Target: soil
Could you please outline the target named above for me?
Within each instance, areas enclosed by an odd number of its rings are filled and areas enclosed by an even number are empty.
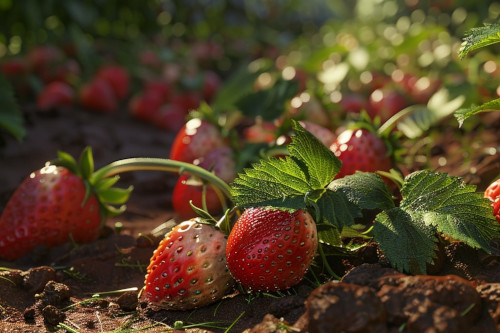
[[[333,264],[342,280],[317,286],[306,280],[291,290],[275,294],[244,294],[236,290],[220,302],[192,311],[169,311],[156,308],[140,297],[147,263],[163,234],[157,228],[172,226],[176,217],[170,205],[172,189],[177,175],[158,172],[141,171],[123,174],[119,184],[135,186],[125,214],[108,220],[100,238],[89,245],[67,243],[52,249],[38,248],[30,255],[13,262],[0,261],[0,266],[10,270],[0,270],[0,330],[6,332],[48,332],[66,329],[80,332],[139,331],[154,332],[165,331],[180,320],[188,332],[287,332],[497,332],[500,328],[500,257],[471,249],[460,243],[452,243],[443,248],[441,264],[431,269],[432,275],[412,276],[399,273],[391,269],[374,244],[365,248],[353,258],[339,258]],[[114,114],[100,114],[72,108],[40,114],[34,107],[26,106],[24,110],[29,134],[22,143],[8,139],[1,156],[0,171],[0,212],[18,184],[33,171],[42,167],[44,162],[55,157],[59,149],[76,156],[88,145],[92,146],[97,167],[128,156],[168,157],[173,134],[131,119],[126,112]],[[492,112],[483,116],[482,127],[457,137],[457,128],[442,131],[443,135],[432,144],[430,167],[462,177],[482,191],[490,181],[500,173],[500,159],[497,152],[500,147],[500,116]],[[473,148],[468,156],[463,156],[461,145],[468,145]],[[117,230],[117,222],[124,226]]]

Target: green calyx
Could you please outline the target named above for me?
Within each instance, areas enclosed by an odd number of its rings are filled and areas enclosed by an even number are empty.
[[[81,154],[78,161],[67,153],[59,151],[57,159],[51,161],[51,164],[66,168],[76,175],[82,178],[86,188],[86,194],[82,204],[83,206],[91,195],[95,195],[99,202],[102,217],[113,216],[118,215],[124,212],[126,208],[125,204],[128,200],[134,187],[122,188],[112,187],[120,180],[118,175],[109,178],[101,177],[94,172],[94,162],[91,147],[86,147]]]

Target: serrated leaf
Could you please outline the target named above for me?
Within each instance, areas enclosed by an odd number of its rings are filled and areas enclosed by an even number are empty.
[[[294,139],[290,144],[288,148],[291,156],[297,157],[298,160],[303,162],[307,170],[307,174],[310,175],[310,183],[313,189],[318,189],[323,188],[330,183],[341,168],[341,162],[337,157],[314,136],[306,130],[297,122],[293,122],[293,129],[295,134]]]
[[[361,209],[389,209],[394,207],[394,201],[392,200],[392,196],[385,182],[377,174],[365,172],[356,172],[355,174],[346,176],[342,178],[332,181],[327,187],[332,191],[339,191],[345,194],[348,200],[357,206]]]
[[[348,199],[346,195],[341,191],[335,191],[327,190],[317,203],[319,210],[323,213],[322,219],[335,226],[338,230],[342,231],[345,226],[350,226],[355,224],[355,218],[362,217],[361,209]]]
[[[293,209],[305,208],[305,196],[312,191],[324,189],[327,184],[333,179],[340,167],[340,161],[311,134],[302,128],[298,122],[293,121],[295,132],[289,147],[290,155],[283,159],[273,158],[264,159],[257,163],[253,164],[251,168],[244,169],[238,176],[231,185],[233,199],[236,204],[244,207],[253,206],[262,206],[271,205],[277,207]]]
[[[380,248],[396,270],[407,272],[414,274],[425,274],[427,263],[432,263],[436,248],[436,236],[433,228],[426,228],[420,220],[416,220],[406,211],[398,207],[396,207],[378,214],[375,220],[376,221],[373,229],[374,238],[378,243]]]
[[[466,35],[459,51],[459,56],[462,60],[469,52],[492,44],[500,42],[500,23],[495,23],[489,24],[485,22],[484,27],[473,28],[466,32]]]
[[[247,206],[258,205],[262,206],[266,205],[270,202],[275,202],[280,206],[286,207],[291,206],[289,202],[297,203],[297,196],[303,202],[302,196],[306,193],[312,190],[308,182],[308,177],[303,170],[291,156],[287,156],[286,159],[281,159],[271,158],[252,165],[252,169],[244,169],[244,173],[239,174],[231,185],[233,199],[236,204],[244,207]]]
[[[489,241],[500,236],[500,228],[492,212],[489,199],[483,198],[481,193],[476,192],[476,187],[465,183],[459,178],[440,173],[434,173],[428,170],[424,170],[410,175],[407,179],[407,185],[402,188],[403,201],[401,203],[402,208],[413,213],[414,217],[422,219],[426,225],[435,227],[439,231],[455,239],[460,240],[472,247],[482,249],[488,252],[493,251]]]
[[[246,116],[252,118],[260,117],[266,121],[272,121],[280,117],[285,111],[286,102],[296,95],[298,91],[298,82],[296,81],[285,80],[280,78],[270,89],[261,90],[245,96],[236,102],[236,105],[241,112]]]
[[[496,111],[500,110],[500,98],[488,102],[483,104],[479,106],[473,106],[469,108],[460,109],[455,112],[454,115],[458,122],[459,122],[459,126],[461,127],[464,121],[468,118],[479,113],[491,111]]]
[[[15,99],[14,94],[12,87],[5,77],[0,74],[0,105],[2,106],[0,109],[0,128],[3,128],[15,138],[19,141],[23,139],[26,134],[26,130],[24,126],[24,119],[21,111]]]
[[[475,186],[464,183],[462,179],[442,173],[424,170],[410,174],[405,180],[401,192],[403,198],[399,207],[391,209],[377,215],[374,230],[374,237],[393,265],[398,269],[413,272],[417,269],[421,273],[425,273],[425,268],[432,258],[432,253],[435,249],[435,244],[431,246],[431,241],[435,242],[435,232],[440,232],[452,238],[463,242],[472,247],[482,249],[489,253],[493,251],[490,242],[495,238],[500,238],[500,226],[493,215],[489,200],[482,197],[482,194],[475,191]]]

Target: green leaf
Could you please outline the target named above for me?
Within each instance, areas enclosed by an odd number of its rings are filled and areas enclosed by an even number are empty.
[[[483,104],[479,106],[474,106],[469,108],[461,109],[457,110],[454,115],[459,123],[459,126],[462,126],[463,122],[468,118],[479,113],[483,112],[492,111],[496,111],[500,110],[500,98],[488,102]]]
[[[341,165],[341,161],[326,147],[318,141],[318,139],[306,130],[297,122],[293,122],[293,128],[295,135],[293,140],[290,144],[288,148],[291,156],[296,157],[299,161],[303,162],[308,174],[310,177],[310,183],[312,188],[317,189],[323,188],[332,181],[335,175],[339,172]]]
[[[437,248],[435,231],[431,228],[427,228],[420,220],[416,220],[407,212],[400,208],[393,208],[377,215],[375,224],[373,229],[374,239],[378,242],[379,246],[395,269],[402,271],[409,272],[413,274],[425,274],[427,263],[432,263]]]
[[[500,42],[500,23],[495,23],[489,24],[485,23],[483,27],[473,28],[466,32],[465,38],[459,51],[459,56],[462,60],[469,52],[492,44]]]
[[[425,273],[426,264],[431,262],[437,244],[430,244],[436,241],[435,232],[440,232],[454,239],[462,241],[472,247],[482,249],[490,254],[494,250],[489,243],[495,238],[500,238],[500,226],[493,215],[489,200],[482,197],[482,194],[475,191],[475,186],[466,184],[460,178],[426,170],[411,173],[405,180],[401,192],[403,198],[400,207],[391,209],[377,215],[373,231],[375,239],[393,265],[398,269],[413,272]]]
[[[411,109],[411,114],[398,121],[397,128],[407,137],[411,139],[419,137],[424,134],[433,126],[456,111],[465,101],[465,96],[460,95],[450,100],[449,91],[445,89],[441,89],[433,95],[426,106],[422,105],[412,105],[406,109]]]
[[[337,191],[327,190],[325,194],[320,199],[317,204],[320,212],[323,214],[319,220],[326,220],[326,222],[332,225],[337,229],[342,231],[345,226],[355,225],[355,218],[362,217],[361,209],[348,199],[348,197],[341,191]]]
[[[82,178],[86,180],[89,179],[92,175],[94,171],[94,162],[91,147],[86,147],[82,152],[79,159],[79,170]]]
[[[306,204],[305,196],[314,190],[322,190],[333,179],[340,167],[340,161],[310,133],[302,128],[298,122],[293,121],[295,132],[289,147],[290,155],[283,159],[273,158],[264,159],[257,163],[253,164],[251,168],[244,169],[238,176],[231,185],[231,190],[234,202],[238,205],[245,207],[254,206],[273,206],[277,208],[296,209],[305,208]]]
[[[357,173],[335,180],[329,184],[328,188],[332,191],[339,191],[345,194],[348,200],[357,206],[361,209],[382,209],[380,210],[394,208],[394,201],[392,200],[392,196],[385,182],[377,174],[365,172],[357,172]]]
[[[245,96],[251,94],[254,90],[255,81],[262,72],[262,70],[251,71],[246,67],[235,72],[224,84],[217,93],[212,104],[213,108],[219,111],[229,110],[235,107],[236,102]]]
[[[26,134],[26,130],[24,126],[24,119],[21,111],[14,97],[14,93],[12,87],[5,77],[0,74],[0,106],[1,104],[0,113],[0,128],[3,128],[15,138],[19,141],[23,139]]]
[[[330,246],[341,247],[342,245],[341,236],[339,232],[336,228],[329,224],[328,225],[322,224],[324,225],[318,224],[317,228],[318,236],[321,242]]]
[[[298,81],[283,80],[281,77],[271,88],[258,91],[243,97],[235,104],[242,112],[246,116],[252,118],[260,117],[266,121],[272,121],[280,117],[285,111],[286,102],[296,95],[298,91]]]

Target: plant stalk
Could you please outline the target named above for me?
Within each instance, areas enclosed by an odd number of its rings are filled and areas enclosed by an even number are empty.
[[[198,177],[212,185],[216,192],[222,193],[226,198],[232,201],[231,189],[228,184],[213,173],[201,167],[188,163],[169,159],[157,158],[138,157],[119,160],[111,163],[95,171],[92,177],[95,179],[106,178],[126,172],[146,170],[153,171],[161,171],[179,173],[187,172]]]

